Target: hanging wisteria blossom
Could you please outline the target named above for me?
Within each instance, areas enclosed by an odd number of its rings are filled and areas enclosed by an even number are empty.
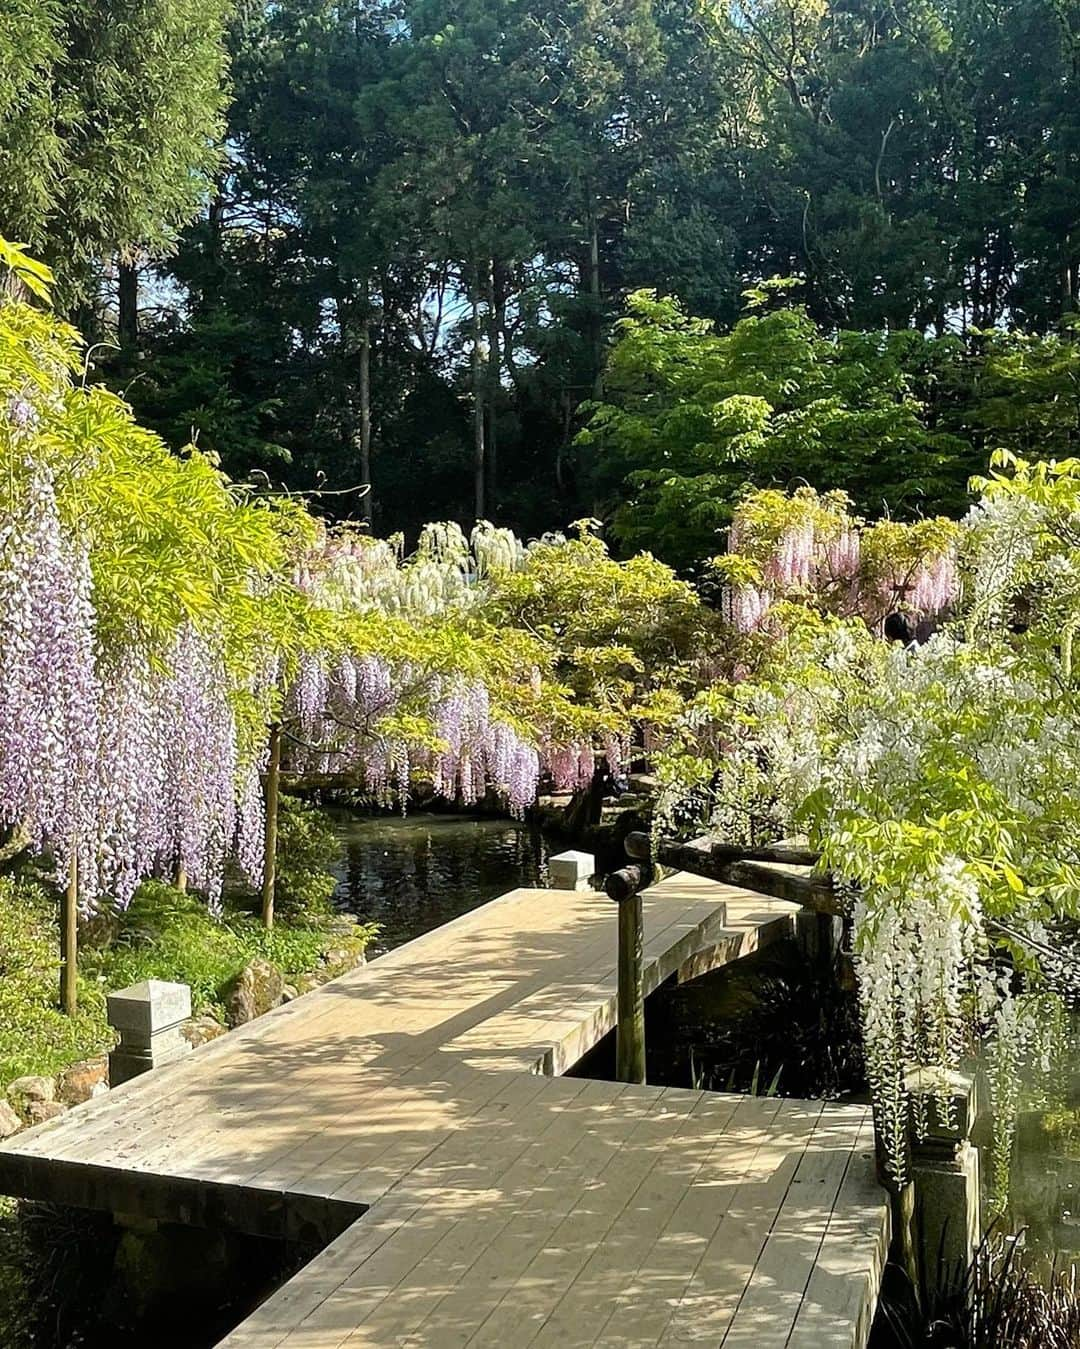
[[[76,841],[83,835],[91,788],[95,778],[99,689],[95,667],[96,641],[89,561],[85,549],[66,534],[59,516],[51,475],[37,464],[29,470],[21,500],[0,523],[0,819],[8,826],[23,826],[36,848],[52,847],[60,874],[65,876]]]

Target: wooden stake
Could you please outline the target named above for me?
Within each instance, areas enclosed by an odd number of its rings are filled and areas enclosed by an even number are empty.
[[[77,851],[73,846],[69,868],[68,882],[62,899],[60,932],[61,944],[60,1009],[67,1015],[75,1015],[78,1005],[77,990],[78,912],[78,870]]]
[[[616,1076],[619,1081],[642,1084],[646,1081],[643,973],[643,907],[640,893],[636,892],[618,902],[618,975],[616,1053]]]
[[[263,925],[268,929],[273,928],[276,884],[276,862],[281,751],[281,725],[276,723],[270,726],[270,751],[265,783],[265,808],[264,863],[261,913]]]

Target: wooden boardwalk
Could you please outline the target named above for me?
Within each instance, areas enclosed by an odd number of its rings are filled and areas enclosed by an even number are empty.
[[[18,1137],[0,1151],[0,1193],[104,1208],[118,1213],[267,1233],[332,1236],[326,1248],[222,1343],[232,1349],[358,1349],[362,1346],[626,1346],[699,1344],[807,1349],[865,1346],[888,1237],[887,1203],[874,1182],[869,1112],[859,1107],[633,1086],[559,1076],[614,1025],[616,907],[601,894],[519,889],[168,1065]],[[645,894],[647,985],[700,972],[792,931],[793,905],[680,874]]]

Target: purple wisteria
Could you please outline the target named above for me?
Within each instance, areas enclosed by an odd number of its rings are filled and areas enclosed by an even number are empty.
[[[182,630],[162,660],[133,645],[106,657],[99,649],[88,555],[63,527],[49,473],[38,464],[29,470],[21,506],[0,524],[0,823],[25,829],[34,848],[52,853],[59,881],[67,878],[73,856],[77,857],[79,902],[85,914],[107,905],[124,908],[145,876],[183,868],[191,884],[218,903],[224,868],[237,828],[236,785],[240,778],[236,731],[223,661],[210,642],[189,628]],[[256,765],[241,782],[245,826],[261,813],[261,792]],[[251,864],[251,828],[242,831],[246,861]]]
[[[96,630],[89,561],[85,550],[68,537],[61,523],[51,476],[42,466],[35,466],[29,472],[22,508],[0,520],[0,822],[25,828],[35,848],[52,847],[60,873],[66,874],[76,842],[84,836],[90,804],[89,785],[95,780],[100,692],[96,669]]]
[[[225,865],[237,833],[237,784],[241,781],[235,721],[227,697],[228,682],[222,661],[212,644],[189,627],[180,631],[162,666],[151,661],[146,654],[132,647],[104,664],[101,676],[92,815],[84,824],[79,849],[80,902],[89,911],[106,902],[121,909],[128,904],[142,879],[153,874],[172,874],[182,870],[190,884],[216,907],[220,900]],[[257,769],[250,768],[242,785],[246,808],[240,817],[261,816],[249,798],[259,787]],[[248,851],[246,870],[253,864]]]
[[[379,656],[343,654],[336,657],[305,656],[286,698],[289,763],[295,770],[318,774],[349,774],[383,801],[407,797],[413,771],[429,776],[438,794],[473,805],[490,787],[505,796],[512,813],[519,815],[535,800],[540,774],[540,753],[507,723],[493,714],[487,689],[478,681],[421,675],[408,668],[394,669]],[[406,692],[410,708],[424,710],[432,723],[437,749],[419,739],[414,743],[387,726],[402,709]]]

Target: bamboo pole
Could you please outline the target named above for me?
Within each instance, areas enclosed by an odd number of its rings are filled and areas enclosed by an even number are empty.
[[[280,724],[274,723],[270,728],[270,749],[265,784],[265,808],[264,859],[261,914],[263,924],[268,930],[273,928],[276,884],[276,865],[282,729]]]
[[[75,1015],[78,1005],[77,986],[78,916],[78,872],[77,849],[73,847],[69,867],[68,879],[62,899],[60,933],[61,947],[60,996],[60,1009],[67,1015]]]

